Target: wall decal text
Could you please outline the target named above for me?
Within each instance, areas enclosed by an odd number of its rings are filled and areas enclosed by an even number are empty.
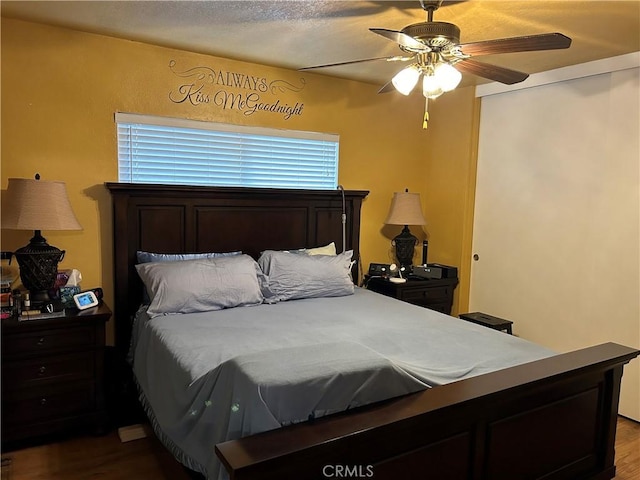
[[[176,89],[169,92],[169,100],[174,103],[183,104],[189,104],[196,107],[207,105],[214,106],[226,110],[234,110],[249,116],[261,112],[281,115],[286,121],[295,116],[299,116],[303,114],[304,102],[286,102],[276,97],[292,92],[297,93],[304,89],[306,83],[302,77],[298,85],[279,79],[271,80],[267,78],[238,72],[219,70],[204,66],[197,66],[183,71],[176,69],[176,60],[170,60],[169,67],[172,73],[180,79],[179,84]]]

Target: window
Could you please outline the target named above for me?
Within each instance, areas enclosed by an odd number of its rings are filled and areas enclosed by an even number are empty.
[[[118,161],[119,181],[130,183],[144,183],[289,188],[336,189],[337,181],[339,135],[241,126],[190,120],[117,113],[116,117],[118,140]]]

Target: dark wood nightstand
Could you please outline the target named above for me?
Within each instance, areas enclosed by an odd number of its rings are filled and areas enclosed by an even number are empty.
[[[459,318],[463,319],[467,321],[510,334],[513,334],[512,329],[513,321],[507,320],[480,312],[472,312],[472,313],[459,314]]]
[[[458,282],[458,278],[432,279],[410,279],[404,283],[393,283],[385,279],[378,277],[373,277],[366,280],[367,289],[410,303],[451,315],[453,300],[453,294]]]
[[[104,398],[104,364],[105,324],[113,314],[105,304],[83,311],[68,308],[65,316],[56,318],[20,321],[14,318],[2,320],[2,447],[52,434],[79,429],[90,429],[98,433],[106,427],[106,414]]]

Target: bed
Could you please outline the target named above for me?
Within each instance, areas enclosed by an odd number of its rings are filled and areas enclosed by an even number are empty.
[[[638,351],[617,344],[604,344],[560,355],[510,336],[354,287],[351,295],[299,299],[220,310],[216,312],[217,328],[226,321],[229,332],[262,317],[268,319],[247,327],[259,340],[260,347],[233,354],[238,337],[221,338],[216,353],[207,353],[204,335],[185,336],[211,323],[206,312],[185,313],[180,331],[175,333],[176,323],[169,315],[133,322],[145,292],[137,268],[139,251],[165,253],[242,252],[249,262],[257,261],[264,250],[279,252],[335,244],[338,252],[349,251],[355,261],[350,274],[358,279],[360,208],[368,192],[188,187],[108,183],[113,198],[115,303],[114,308],[116,350],[123,359],[128,353],[132,338],[140,344],[138,365],[153,371],[147,380],[138,372],[141,400],[161,441],[183,464],[212,478],[253,479],[374,478],[607,479],[615,476],[614,447],[619,390],[624,364],[638,355]],[[175,384],[197,385],[199,405],[212,406],[222,401],[208,388],[224,375],[241,378],[238,397],[259,407],[249,410],[232,398],[225,406],[225,421],[184,409],[196,419],[184,429],[194,434],[193,446],[177,445],[163,406],[147,397],[150,390],[158,388],[160,399],[183,394],[169,390]],[[395,317],[411,319],[399,324],[406,334],[386,343],[379,339],[397,334],[391,315],[378,319],[378,337],[367,323],[347,331],[343,314],[367,307],[379,312],[392,307]],[[158,366],[166,347],[157,338],[171,338],[190,347],[197,362],[157,380],[170,367]],[[474,343],[482,347],[479,362],[450,369],[457,355]],[[436,324],[451,332],[453,342],[421,333]],[[286,363],[276,348],[278,332],[287,332]],[[299,329],[312,335],[298,338],[297,324],[277,324],[292,315],[301,318]],[[255,388],[254,375],[270,376],[269,388]],[[326,370],[320,380],[308,375],[311,367]],[[230,417],[239,412],[246,418],[233,427]],[[207,438],[214,425],[224,424],[223,432]],[[311,390],[307,403],[291,403],[292,397],[304,397]],[[396,351],[384,351],[386,344],[401,345]],[[361,311],[358,322],[375,316]],[[299,384],[316,387],[298,391]],[[342,213],[347,216],[343,232]]]

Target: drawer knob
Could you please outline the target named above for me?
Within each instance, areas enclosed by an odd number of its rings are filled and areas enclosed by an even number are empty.
[[[46,406],[47,402],[47,399],[45,398],[41,398],[40,403],[41,406]]]
[[[37,345],[39,346],[44,345],[45,341],[45,337],[40,337],[37,341]]]
[[[41,366],[38,370],[39,375],[44,375],[46,372],[46,368],[45,366]]]

